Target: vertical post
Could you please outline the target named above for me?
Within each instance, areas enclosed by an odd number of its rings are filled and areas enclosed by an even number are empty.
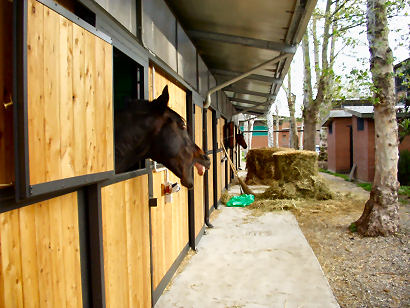
[[[217,161],[217,151],[218,147],[217,140],[217,125],[216,112],[214,109],[212,112],[212,139],[213,145],[212,143],[213,154],[212,152],[213,158],[213,197],[214,207],[217,208],[218,201],[217,190],[217,165],[221,163]]]
[[[195,193],[194,189],[190,189],[192,190],[188,190],[188,206],[189,240],[189,244],[192,249],[195,250],[195,212],[194,193]],[[186,100],[187,112],[187,124],[188,132],[195,143],[195,117],[194,113],[195,111],[195,107],[192,100],[192,93],[187,92]]]
[[[209,180],[208,178],[209,174],[209,170],[206,170],[204,176],[204,211],[205,215],[204,219],[205,223],[209,228],[213,228],[213,226],[209,221],[209,215],[210,217],[209,208]],[[208,139],[207,122],[207,109],[203,109],[203,122],[202,120],[203,126],[203,150],[208,156],[208,142],[207,137]]]
[[[29,185],[28,140],[28,120],[27,97],[27,5],[27,1],[14,1],[13,6],[13,47],[15,56],[13,60],[13,130],[15,163],[16,191],[16,201],[24,199],[30,195]]]
[[[89,267],[89,287],[91,291],[90,303],[90,307],[97,308],[105,308],[105,292],[104,269],[103,242],[102,217],[101,190],[101,185],[97,183],[87,187],[86,190],[86,201],[87,209],[86,213],[87,217],[88,227],[86,231],[87,235],[88,269]]]

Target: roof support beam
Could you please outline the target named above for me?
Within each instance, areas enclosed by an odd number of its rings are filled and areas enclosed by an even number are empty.
[[[265,102],[267,101],[261,102],[260,102],[244,99],[232,97],[228,97],[229,101],[234,102],[244,103],[249,104],[258,105],[267,103]]]
[[[252,74],[257,71],[266,67],[269,65],[277,63],[284,59],[288,58],[290,56],[285,54],[284,54],[271,59],[264,62],[259,65],[240,75],[235,77],[234,78],[223,83],[215,87],[208,90],[205,103],[203,107],[205,109],[209,108],[209,107],[211,103],[211,94],[215,93],[215,92],[224,88],[227,86],[232,84]]]
[[[272,84],[281,84],[282,80],[277,78],[261,75],[256,74],[252,74],[242,79],[248,79],[260,81],[265,82]],[[216,75],[226,76],[237,77],[235,76],[240,76],[241,73],[227,70],[219,69],[211,69],[211,72]]]
[[[235,115],[246,112],[258,114],[263,114],[267,111],[264,111],[256,109],[255,108],[262,105],[266,104],[266,102],[261,102],[263,103],[259,103],[253,106],[241,109],[236,107],[237,111],[232,115]]]
[[[277,51],[282,53],[295,54],[297,46],[283,43],[258,39],[232,35],[210,32],[191,30],[187,32],[189,36],[194,39],[202,39],[207,40],[220,41],[225,43],[236,44],[264,49]]]
[[[226,87],[222,90],[227,91],[242,94],[246,94],[250,95],[264,97],[264,98],[268,98],[272,95],[269,93],[265,93],[254,91],[249,90],[241,88],[230,86]]]

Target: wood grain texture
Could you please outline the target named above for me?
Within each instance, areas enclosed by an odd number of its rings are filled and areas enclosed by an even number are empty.
[[[72,193],[5,213],[0,214],[1,254],[1,266],[0,270],[4,294],[0,297],[5,299],[1,307],[11,308],[18,307],[82,307],[81,271],[80,264],[78,226],[77,193]]]
[[[151,307],[150,249],[149,236],[148,180],[148,176],[144,175],[132,179],[107,186],[102,189],[104,266],[107,307]]]
[[[183,186],[178,193],[172,194],[172,203],[165,203],[165,198],[161,196],[161,183],[166,182],[166,176],[165,171],[153,174],[153,183],[154,197],[158,199],[158,206],[151,209],[152,247],[153,277],[154,290],[188,242],[188,196],[187,189]],[[149,70],[149,88],[155,93],[150,93],[150,99],[158,97],[162,92],[165,85],[168,85],[169,95],[169,102],[168,106],[177,112],[184,118],[186,118],[186,92],[180,87],[167,78],[167,76],[155,67],[154,83],[152,84],[153,71],[151,67]],[[169,181],[173,183],[176,182],[180,183],[180,181],[173,173],[169,171]]]
[[[204,190],[204,177],[199,175],[194,168],[194,204],[195,208],[194,212],[195,216],[195,238],[199,234],[204,224]],[[202,115],[202,108],[198,107],[199,106],[194,105],[195,111],[195,128],[194,132],[195,136],[195,142],[202,150],[203,146],[203,135],[202,130],[203,126]]]
[[[53,11],[34,0],[29,0],[28,20],[28,109],[29,151],[30,185],[77,176],[113,170],[113,129],[112,106],[112,46]]]
[[[213,208],[211,207],[214,206],[214,202],[213,198],[215,191],[214,193],[213,182],[214,184],[213,170],[214,166],[213,165],[213,154],[209,154],[208,157],[209,158],[211,163],[208,172],[208,188],[209,204],[209,208]]]

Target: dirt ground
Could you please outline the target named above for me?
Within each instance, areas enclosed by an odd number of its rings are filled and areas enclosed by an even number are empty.
[[[410,286],[409,282],[410,264],[410,209],[409,200],[402,200],[400,209],[401,229],[397,235],[389,237],[366,238],[349,231],[348,226],[359,218],[363,210],[365,202],[369,198],[369,193],[354,184],[332,175],[322,174],[328,183],[332,191],[337,193],[335,200],[317,201],[306,210],[300,202],[295,203],[297,207],[303,207],[303,210],[293,210],[300,227],[318,259],[333,291],[341,307],[410,307]]]

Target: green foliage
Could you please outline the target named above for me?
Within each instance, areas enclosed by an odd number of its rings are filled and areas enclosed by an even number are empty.
[[[350,231],[354,233],[355,232],[357,232],[357,227],[355,223],[354,222],[350,224],[349,229]]]
[[[399,133],[399,137],[400,143],[406,136],[410,135],[410,119],[408,118],[406,119],[401,120],[403,121],[398,121],[399,130],[398,135]]]
[[[400,186],[398,193],[400,195],[405,195],[409,197],[410,197],[410,186]]]
[[[408,150],[404,150],[399,153],[398,172],[398,181],[399,181],[401,185],[410,185],[410,153]]]
[[[363,182],[361,183],[357,183],[357,187],[358,186],[362,188],[367,191],[371,191],[372,187],[372,183]]]
[[[335,173],[325,169],[320,168],[319,171],[322,172],[336,176],[342,178],[347,181],[349,181],[349,177],[345,174]]]

